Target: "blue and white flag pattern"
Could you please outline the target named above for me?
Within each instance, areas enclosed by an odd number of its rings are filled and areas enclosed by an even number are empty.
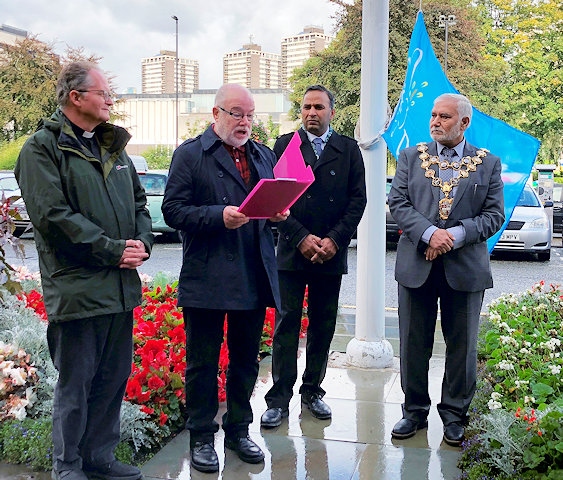
[[[406,76],[401,96],[386,130],[383,136],[391,153],[397,158],[401,150],[418,143],[431,141],[429,130],[430,113],[436,97],[444,93],[459,93],[445,75],[432,47],[424,22],[423,13],[419,10],[410,43]],[[478,148],[485,148],[502,159],[502,177],[504,184],[505,212],[506,220],[500,231],[487,241],[490,252],[493,248],[508,222],[519,197],[529,176],[539,149],[540,143],[536,138],[514,128],[502,121],[491,117],[474,108],[471,124],[465,134],[467,140]]]

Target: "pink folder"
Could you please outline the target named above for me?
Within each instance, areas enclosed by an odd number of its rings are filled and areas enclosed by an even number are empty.
[[[300,149],[301,141],[300,135],[296,131],[273,170],[275,179],[261,179],[240,206],[239,211],[249,217],[255,219],[261,219],[273,217],[276,213],[282,213],[289,209],[314,181],[314,175],[310,166],[306,166]]]

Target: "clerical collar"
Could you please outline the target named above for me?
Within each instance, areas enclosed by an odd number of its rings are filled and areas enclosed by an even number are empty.
[[[83,131],[82,136],[88,139],[91,139],[95,134],[95,132],[93,132]]]

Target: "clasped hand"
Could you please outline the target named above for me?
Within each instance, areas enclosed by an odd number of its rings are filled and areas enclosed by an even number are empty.
[[[312,262],[322,264],[334,257],[337,251],[337,247],[333,240],[327,237],[322,239],[316,235],[308,234],[298,247],[303,256]]]
[[[126,242],[126,246],[124,250],[121,258],[118,264],[120,268],[134,269],[142,265],[149,255],[146,251],[145,246],[143,242],[139,240],[128,239]]]
[[[453,249],[455,238],[450,232],[444,229],[437,229],[432,235],[430,239],[429,244],[425,252],[425,257],[427,261],[431,261],[435,260],[438,256],[446,253]]]

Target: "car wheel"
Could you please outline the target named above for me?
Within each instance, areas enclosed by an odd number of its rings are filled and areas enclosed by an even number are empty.
[[[549,251],[539,252],[538,255],[538,260],[541,261],[549,261],[550,259],[551,254],[551,250],[547,250]]]

